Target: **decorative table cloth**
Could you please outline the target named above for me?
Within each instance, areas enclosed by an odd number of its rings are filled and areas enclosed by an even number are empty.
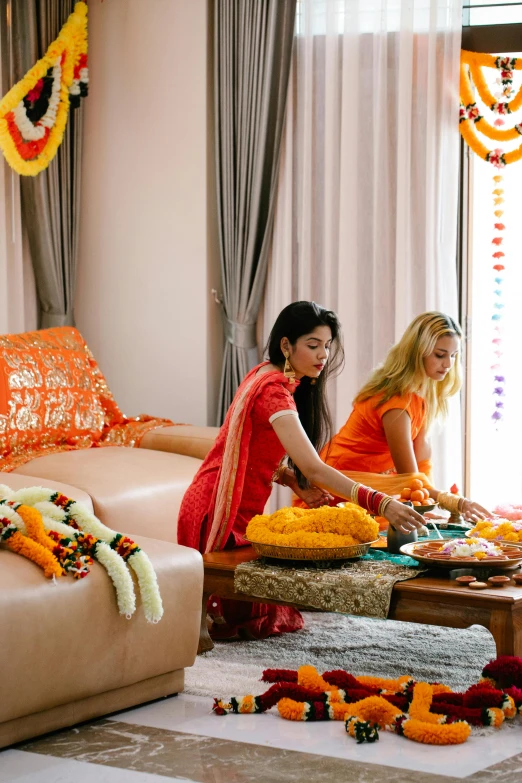
[[[393,588],[396,582],[413,578],[426,570],[410,557],[395,556],[379,551],[371,552],[357,561],[346,562],[340,567],[323,569],[303,563],[287,565],[265,563],[260,560],[250,561],[237,566],[234,575],[234,587],[236,591],[262,599],[278,601],[334,612],[385,619],[388,615]]]

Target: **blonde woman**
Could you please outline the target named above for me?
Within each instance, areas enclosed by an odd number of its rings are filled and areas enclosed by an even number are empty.
[[[355,398],[352,412],[347,422],[321,453],[322,459],[329,465],[341,471],[354,480],[363,482],[378,490],[393,494],[398,493],[414,479],[421,479],[426,487],[431,487],[430,496],[439,501],[439,505],[451,511],[460,511],[467,520],[474,522],[488,514],[485,508],[470,500],[442,492],[431,486],[431,448],[428,434],[433,421],[446,417],[449,398],[458,393],[461,387],[460,350],[462,335],[460,327],[451,317],[439,312],[427,312],[416,317],[408,327],[400,341],[391,349],[383,364],[377,368]]]

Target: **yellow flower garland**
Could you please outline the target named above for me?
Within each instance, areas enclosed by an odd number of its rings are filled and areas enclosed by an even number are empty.
[[[324,506],[317,509],[283,508],[270,515],[256,515],[249,523],[246,530],[246,537],[251,541],[282,546],[332,548],[355,545],[372,541],[378,538],[379,525],[364,509],[348,502],[343,508]]]
[[[522,530],[516,530],[512,522],[508,520],[504,520],[499,524],[494,525],[492,520],[480,520],[470,532],[471,538],[478,537],[492,541],[496,540],[514,543],[522,543]]]
[[[4,97],[0,102],[0,146],[9,165],[20,175],[35,176],[48,167],[62,141],[67,122],[70,103],[69,88],[73,84],[75,66],[81,54],[87,52],[87,6],[85,2],[77,2],[74,11],[70,16],[57,37],[48,48],[46,53]],[[34,160],[24,160],[18,150],[9,130],[9,126],[6,116],[15,109],[24,98],[59,60],[65,55],[63,61],[60,88],[60,99],[56,114],[56,119],[44,148]]]

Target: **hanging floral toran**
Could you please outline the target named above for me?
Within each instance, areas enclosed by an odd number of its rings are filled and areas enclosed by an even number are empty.
[[[513,84],[513,70],[522,70],[522,59],[463,51],[461,56],[460,101],[460,132],[470,148],[481,158],[499,169],[522,158],[522,138],[518,148],[506,153],[500,148],[488,149],[478,136],[476,131],[495,141],[505,142],[517,139],[522,135],[522,124],[514,124],[512,128],[502,128],[507,123],[504,118],[522,108],[522,85],[514,95]],[[503,417],[505,386],[505,377],[502,365],[502,355],[503,329],[501,323],[503,316],[503,287],[505,267],[505,252],[503,247],[505,224],[503,220],[504,210],[504,189],[502,185],[503,177],[496,173],[493,177],[493,218],[494,235],[492,239],[494,264],[492,265],[494,282],[493,291],[495,297],[491,319],[493,323],[493,362],[491,366],[494,401],[492,418],[497,429]],[[497,116],[492,125],[482,116],[475,100],[471,79],[484,105]],[[496,80],[500,91],[495,95],[490,91],[482,68],[495,68],[499,72]]]
[[[514,124],[513,128],[503,129],[505,122],[502,118],[522,108],[522,85],[513,98],[513,70],[522,70],[522,59],[471,52],[463,50],[461,54],[460,98],[460,112],[459,117],[461,134],[472,150],[481,158],[499,168],[522,159],[522,143],[514,150],[505,153],[501,148],[489,149],[479,138],[477,131],[493,141],[504,142],[515,140],[522,136],[522,124]],[[499,78],[501,86],[501,94],[497,97],[492,94],[482,71],[483,67],[496,68],[499,72]],[[474,97],[471,79],[482,101],[497,117],[492,126],[481,114]]]
[[[87,58],[87,5],[83,2],[78,2],[56,39],[50,45],[46,53],[26,74],[23,79],[13,86],[0,102],[0,146],[9,165],[20,175],[35,176],[45,169],[54,157],[63,138],[70,107],[75,108],[79,106],[81,97],[87,95],[88,81]]]

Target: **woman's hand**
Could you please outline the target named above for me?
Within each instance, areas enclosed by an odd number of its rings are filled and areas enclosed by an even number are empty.
[[[424,527],[423,517],[413,508],[393,499],[386,507],[384,512],[384,516],[389,522],[392,528],[405,533],[409,533],[414,530],[418,530]]]
[[[491,518],[493,514],[479,504],[465,498],[462,507],[461,512],[465,520],[471,523],[475,524],[479,521],[487,518]]]
[[[333,496],[325,490],[315,486],[312,486],[307,489],[301,489],[297,484],[292,488],[295,494],[311,508],[317,508],[321,506],[328,505],[334,500]]]

